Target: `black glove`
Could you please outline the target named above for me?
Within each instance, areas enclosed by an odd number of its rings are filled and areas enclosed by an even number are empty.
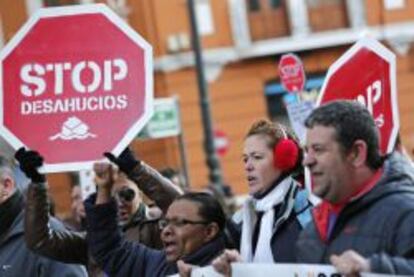
[[[41,183],[46,182],[46,178],[44,174],[40,174],[37,169],[43,165],[43,158],[38,152],[30,150],[26,150],[23,146],[15,153],[15,158],[19,163],[20,168],[24,172],[26,176],[32,180],[32,182],[37,183]]]
[[[131,151],[128,146],[119,156],[120,157],[116,157],[111,153],[109,152],[105,152],[104,155],[107,158],[112,162],[118,166],[121,171],[128,175],[132,172],[135,167],[141,163],[140,160],[136,159],[132,151]]]

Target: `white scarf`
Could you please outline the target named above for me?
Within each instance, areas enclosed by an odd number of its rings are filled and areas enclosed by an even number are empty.
[[[270,192],[263,199],[254,199],[253,197],[249,196],[243,205],[242,212],[243,221],[242,226],[241,245],[240,250],[243,261],[247,262],[266,263],[274,263],[271,245],[271,239],[273,234],[273,230],[275,215],[274,207],[283,202],[290,188],[293,183],[293,179],[289,176],[283,180]],[[262,217],[258,239],[254,256],[253,255],[252,242],[253,230],[257,220],[256,212],[264,212]]]

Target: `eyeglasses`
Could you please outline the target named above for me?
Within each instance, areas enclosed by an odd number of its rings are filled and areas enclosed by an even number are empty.
[[[127,202],[131,202],[135,197],[135,191],[133,189],[126,187],[124,187],[117,193],[119,198],[124,201]]]
[[[198,224],[205,225],[210,223],[206,221],[195,221],[183,219],[161,219],[158,221],[158,225],[161,230],[162,230],[168,226],[169,225],[175,228],[179,228],[184,226],[187,225],[196,225]]]

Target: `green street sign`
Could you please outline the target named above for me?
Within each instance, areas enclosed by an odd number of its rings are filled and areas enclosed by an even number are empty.
[[[165,138],[166,137],[176,136],[181,133],[181,129],[179,111],[178,103],[177,98],[173,97],[169,98],[162,98],[154,99],[154,112],[152,117],[146,125],[141,131],[138,136],[138,138],[147,139]]]

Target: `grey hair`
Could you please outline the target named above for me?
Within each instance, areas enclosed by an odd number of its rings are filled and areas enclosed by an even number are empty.
[[[3,181],[3,179],[9,177],[14,179],[14,174],[13,170],[14,166],[9,159],[5,158],[5,157],[0,155],[0,177]]]
[[[4,156],[0,155],[0,180],[3,181],[7,178],[11,178],[15,183],[15,177],[14,170],[15,166],[14,165],[9,159]],[[14,191],[16,190],[16,186],[13,190]]]

